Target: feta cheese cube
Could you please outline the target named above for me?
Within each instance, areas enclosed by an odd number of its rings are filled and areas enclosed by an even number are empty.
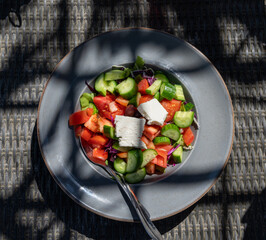
[[[146,149],[146,145],[141,141],[142,134],[144,129],[145,121],[145,119],[142,119],[131,117],[117,115],[115,119],[116,128],[115,126],[116,135],[119,139],[119,145],[123,147],[127,147],[144,148]]]
[[[149,101],[141,104],[140,104],[137,109],[142,115],[144,117],[148,120],[147,124],[150,125],[163,125],[168,113],[160,103],[157,99],[153,99]]]

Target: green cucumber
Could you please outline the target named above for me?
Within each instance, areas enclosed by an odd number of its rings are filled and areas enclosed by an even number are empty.
[[[155,92],[156,94],[159,90],[162,82],[161,80],[156,80],[151,86],[146,89],[146,93],[150,95],[155,95]]]
[[[123,81],[119,84],[116,86],[117,92],[118,90],[119,95],[126,99],[130,99],[131,98],[135,95],[137,94],[138,88],[136,83],[134,79],[129,77],[127,79]]]
[[[176,147],[178,145],[184,146],[184,144],[183,135],[181,134],[179,138],[173,145],[173,147]]]
[[[104,80],[104,74],[102,74],[104,73],[100,74],[97,78],[95,82],[95,90],[101,94],[101,95],[106,96],[106,92],[108,91],[112,93],[114,93],[115,88],[117,84],[115,81],[108,81],[108,82]]]
[[[168,79],[164,74],[160,73],[156,73],[154,76],[155,78],[162,81],[163,82],[167,83],[170,81]]]
[[[172,157],[173,159],[176,163],[180,163],[182,162],[183,148],[184,147],[180,146],[172,153]]]
[[[80,97],[80,104],[81,108],[87,107],[90,102],[93,102],[93,99],[95,95],[94,93],[83,93]]]
[[[123,152],[127,152],[133,148],[131,147],[125,147],[119,146],[119,142],[117,141],[115,141],[112,146],[112,148],[113,148],[119,151]]]
[[[183,89],[181,85],[174,85],[175,87],[175,94],[174,98],[178,100],[185,101],[185,97],[183,91]]]
[[[146,174],[146,169],[144,168],[142,168],[140,169],[135,172],[131,173],[127,173],[125,176],[125,178],[126,182],[127,182],[131,184],[137,183],[142,181],[145,178]]]
[[[104,125],[103,130],[105,132],[103,132],[106,137],[113,139],[117,139],[115,135],[115,128],[107,125]]]
[[[129,151],[128,152],[127,161],[126,172],[131,173],[137,171],[137,169],[141,166],[143,159],[143,154],[141,150],[139,149],[133,149]]]
[[[162,137],[155,137],[153,141],[154,144],[157,145],[166,145],[171,144],[171,142],[169,138],[164,136]]]
[[[158,155],[157,151],[153,149],[145,149],[147,150],[143,151],[143,161],[140,167],[141,167],[141,168],[145,166]]]
[[[141,93],[139,91],[136,96],[137,106],[139,106],[140,99],[141,97]]]
[[[183,128],[189,127],[192,124],[194,116],[194,112],[191,111],[187,112],[177,111],[174,116],[174,122],[178,127]]]
[[[137,95],[133,97],[129,100],[128,106],[129,105],[134,105],[135,107],[139,106],[137,104]]]
[[[172,84],[168,83],[162,83],[160,89],[160,94],[162,97],[167,99],[168,100],[172,100],[174,98],[175,94],[175,88]]]
[[[164,136],[169,137],[169,138],[174,140],[177,141],[179,139],[180,135],[181,135],[178,127],[174,124],[168,124],[164,126],[161,130],[161,134]]]
[[[107,89],[110,93],[114,94],[114,93],[116,89],[117,83],[116,81],[108,81],[107,84]]]
[[[128,76],[125,76],[126,72],[122,70],[111,70],[107,72],[106,72],[104,76],[105,81],[119,80],[122,79],[126,78]]]
[[[154,98],[158,100],[159,102],[160,95],[159,90],[154,96]]]
[[[123,174],[126,173],[126,162],[122,159],[118,157],[114,160],[114,161],[113,165],[115,170],[118,172]]]

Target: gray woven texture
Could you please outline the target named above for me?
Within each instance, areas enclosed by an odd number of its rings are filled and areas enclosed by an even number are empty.
[[[148,237],[140,224],[118,222],[100,217],[83,209],[66,196],[50,176],[41,158],[36,136],[36,119],[38,103],[45,84],[53,68],[68,51],[93,36],[106,31],[123,27],[150,27],[163,30],[190,42],[205,54],[214,64],[223,77],[231,95],[235,114],[235,137],[232,151],[227,167],[213,188],[196,204],[185,212],[161,221],[155,222],[165,239],[266,239],[266,225],[265,154],[265,61],[265,7],[262,0],[233,1],[206,0],[150,1],[141,0],[121,1],[101,0],[97,1],[83,0],[1,0],[0,5],[0,66],[1,70],[0,81],[0,239],[147,239]]]

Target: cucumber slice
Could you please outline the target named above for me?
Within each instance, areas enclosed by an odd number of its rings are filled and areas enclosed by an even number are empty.
[[[184,147],[180,146],[172,153],[172,157],[173,159],[176,163],[180,163],[182,162],[183,148]]]
[[[159,90],[154,96],[154,98],[158,100],[159,102],[160,95]]]
[[[127,152],[133,148],[131,147],[123,147],[119,146],[119,142],[117,141],[115,141],[112,146],[112,148],[113,148],[119,151],[123,152]]]
[[[178,140],[179,141],[176,141],[173,145],[173,147],[176,147],[178,145],[184,146],[184,144],[183,135],[181,134]]]
[[[114,93],[116,89],[117,83],[116,81],[108,81],[107,84],[107,89],[110,93],[114,94]]]
[[[108,137],[109,138],[113,139],[117,139],[115,135],[115,128],[107,125],[104,125],[103,129],[104,133],[104,135]]]
[[[127,164],[126,168],[126,172],[131,173],[137,171],[137,170],[140,166],[142,164],[143,158],[143,154],[141,150],[139,149],[135,149],[128,151]]]
[[[194,112],[191,111],[187,112],[177,111],[174,116],[174,122],[178,127],[183,128],[189,127],[192,124],[194,116]]]
[[[116,86],[116,88],[118,92],[123,98],[128,99],[132,98],[133,96],[137,94],[138,88],[136,83],[134,79],[129,77]]]
[[[175,95],[175,91],[176,91],[174,86],[172,84],[168,83],[162,83],[160,89],[160,95],[164,98],[169,99],[167,100],[171,100],[173,99]]]
[[[118,172],[123,174],[126,173],[126,162],[122,159],[118,157],[114,160],[114,161],[113,165],[115,170]]]
[[[143,161],[140,167],[143,168],[145,166],[153,159],[158,155],[157,151],[153,149],[146,149],[143,153]]]
[[[166,145],[171,144],[171,142],[169,138],[164,136],[162,137],[155,137],[153,141],[155,145]]]
[[[155,92],[156,94],[159,90],[162,82],[161,80],[156,80],[151,86],[146,89],[146,93],[150,95],[155,95]]]
[[[100,74],[97,78],[95,82],[95,90],[98,91],[101,95],[106,96],[106,92],[107,90],[112,93],[114,93],[117,83],[114,81],[110,81],[108,82],[104,80],[104,74],[102,74],[104,73]]]
[[[141,97],[141,93],[138,92],[136,96],[137,106],[139,106],[140,99]]]
[[[168,79],[164,74],[160,73],[156,73],[154,77],[157,79],[162,81],[163,82],[167,83],[170,81]]]
[[[185,97],[183,91],[183,89],[181,85],[175,85],[175,94],[174,98],[178,100],[185,101]]]
[[[139,106],[137,104],[137,95],[133,97],[129,100],[128,106],[129,105],[134,105],[135,107]]]
[[[144,168],[142,168],[140,169],[135,172],[126,174],[125,176],[125,180],[129,183],[132,184],[137,183],[141,181],[145,178],[146,174],[146,169]]]
[[[107,81],[118,80],[126,78],[125,75],[125,71],[121,70],[113,70],[106,72],[104,76],[105,81]]]
[[[179,139],[180,135],[181,135],[178,127],[174,124],[168,124],[164,126],[161,130],[161,134],[164,136],[169,137],[169,138],[174,140],[177,141]]]
[[[80,104],[81,108],[87,107],[90,102],[93,102],[93,99],[95,95],[93,94],[95,93],[83,93],[80,97]]]

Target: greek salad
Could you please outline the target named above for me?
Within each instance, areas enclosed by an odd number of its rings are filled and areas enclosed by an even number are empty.
[[[106,164],[110,166],[119,173],[124,174],[125,180],[129,183],[136,183],[141,181],[145,178],[146,174],[162,174],[166,168],[182,162],[183,151],[188,151],[192,149],[192,144],[194,140],[194,135],[191,129],[191,124],[198,125],[194,111],[194,105],[186,101],[183,90],[181,85],[171,83],[165,73],[146,67],[142,58],[138,56],[134,64],[130,67],[120,66],[112,66],[112,70],[102,73],[96,78],[94,88],[86,82],[90,92],[83,93],[80,97],[80,110],[70,115],[69,120],[69,126],[73,127],[76,137],[81,138],[81,143],[89,158],[96,163]]]

